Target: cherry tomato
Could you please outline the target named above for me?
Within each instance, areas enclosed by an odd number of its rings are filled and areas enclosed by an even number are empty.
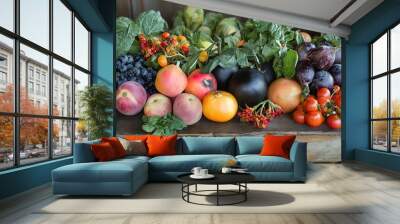
[[[166,67],[164,66],[168,65],[168,61],[166,56],[164,55],[160,55],[157,59],[158,64],[162,67]]]
[[[160,45],[162,46],[160,47],[167,47],[168,46],[168,42],[164,41],[162,41]]]
[[[184,53],[187,54],[189,53],[189,44],[186,43],[182,45],[181,48]]]
[[[306,112],[317,111],[318,111],[318,101],[313,97],[307,97],[307,98],[304,102],[304,109]]]
[[[334,94],[332,97],[333,102],[334,100],[335,105],[339,107],[340,109],[341,107],[341,94],[339,93]]]
[[[328,102],[330,101],[330,97],[318,97],[318,101],[319,105],[323,106],[324,105]]]
[[[165,39],[169,38],[170,34],[171,33],[165,32],[163,32],[161,36],[162,36],[163,39]]]
[[[181,35],[179,35],[178,38],[179,41],[186,41],[187,40],[185,36]]]
[[[329,89],[327,88],[320,88],[317,93],[317,98],[324,97],[330,97],[331,94]]]
[[[297,111],[293,112],[293,119],[296,123],[300,124],[304,124],[305,122],[305,115],[303,111],[301,110],[295,110]]]
[[[208,55],[207,51],[201,51],[199,54],[198,58],[201,63],[203,63],[207,61],[208,59]]]
[[[303,104],[299,104],[296,108],[296,110],[300,110],[300,111],[304,112]]]
[[[341,119],[338,115],[334,114],[335,115],[330,115],[327,119],[327,124],[330,128],[335,129],[340,129],[341,127]]]
[[[313,127],[317,127],[321,125],[324,121],[324,118],[321,112],[317,111],[314,111],[306,113],[305,118],[305,122],[308,126]]]

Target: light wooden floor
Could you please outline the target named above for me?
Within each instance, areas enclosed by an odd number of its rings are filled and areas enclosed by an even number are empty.
[[[233,224],[257,224],[266,223],[270,224],[281,223],[300,223],[304,224],[325,223],[338,223],[342,224],[353,223],[367,224],[371,223],[388,224],[400,224],[400,174],[393,173],[356,163],[347,163],[343,164],[311,164],[309,172],[309,182],[316,183],[335,193],[347,201],[362,201],[368,205],[358,214],[150,214],[36,214],[32,212],[36,209],[55,199],[51,194],[49,186],[44,186],[0,203],[0,223],[49,224],[57,223],[64,224],[68,223],[76,224],[80,223],[89,224],[185,224],[218,224],[222,223]]]

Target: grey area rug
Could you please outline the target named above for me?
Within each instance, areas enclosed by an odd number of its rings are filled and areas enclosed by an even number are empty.
[[[359,205],[344,200],[333,193],[318,185],[314,184],[274,184],[276,183],[268,184],[263,183],[257,184],[249,184],[248,200],[238,205],[224,206],[207,206],[190,204],[182,200],[181,195],[181,185],[176,183],[151,183],[146,185],[138,192],[134,196],[128,197],[75,197],[67,196],[59,197],[39,209],[34,213],[67,214],[105,214],[166,213],[275,213],[360,213],[360,209]],[[199,197],[195,196],[190,199],[196,202],[212,204],[215,203],[215,197]],[[198,190],[216,189],[214,185],[201,185]],[[226,197],[222,202],[227,203],[239,199],[234,197]],[[234,187],[224,186],[226,190]]]

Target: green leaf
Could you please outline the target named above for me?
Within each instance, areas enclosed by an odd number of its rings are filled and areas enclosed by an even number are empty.
[[[270,61],[279,50],[279,48],[274,47],[266,45],[262,48],[262,54],[263,56],[266,61]]]
[[[219,13],[211,12],[207,12],[204,18],[203,25],[209,27],[212,32],[216,29],[215,28],[221,19],[222,20],[224,17],[224,15]]]
[[[131,48],[133,42],[134,42],[135,38],[139,33],[140,32],[140,28],[130,19],[126,17],[118,17],[116,23],[116,51],[117,57],[121,56],[123,54],[127,53]]]
[[[177,132],[175,131],[181,130],[187,126],[183,123],[184,122],[175,116],[175,115],[170,114],[170,113],[162,117],[156,116],[146,117],[148,116],[143,116],[142,119],[143,123],[142,128],[145,132],[152,133],[155,135],[171,135],[175,133]]]
[[[282,66],[283,66],[282,70],[283,74],[286,78],[293,78],[294,74],[295,76],[295,71],[298,60],[298,55],[296,51],[291,49],[288,49],[285,56],[283,58],[283,62]]]
[[[145,33],[144,34],[149,36],[150,35],[158,34],[164,31],[168,28],[168,23],[164,20],[159,11],[150,10],[144,12],[140,14],[137,20],[137,22],[140,28],[141,33]]]

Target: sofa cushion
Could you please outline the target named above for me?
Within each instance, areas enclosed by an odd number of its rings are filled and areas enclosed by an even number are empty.
[[[154,157],[154,156],[175,155],[176,153],[176,149],[177,135],[167,136],[161,136],[151,135],[146,139],[148,150],[148,156]]]
[[[126,156],[126,152],[123,146],[117,137],[103,137],[101,140],[102,144],[104,142],[108,142],[112,147],[114,151],[117,158],[121,158]]]
[[[96,161],[100,161],[101,162],[113,160],[118,158],[114,149],[113,150],[113,146],[108,142],[104,142],[97,144],[93,144],[91,145],[91,149],[96,159]]]
[[[190,172],[193,167],[202,167],[214,172],[218,171],[226,164],[228,160],[235,159],[232,155],[224,155],[210,154],[208,155],[184,155],[164,156],[154,157],[149,160],[149,170],[154,172],[155,171],[160,171],[167,172],[171,171],[178,172]]]
[[[147,164],[144,158],[142,159],[124,159],[105,162],[78,163],[67,165],[53,170],[53,181],[64,182],[128,182],[132,181],[133,173],[147,172]]]
[[[91,145],[93,144],[97,144],[101,142],[100,140],[94,140],[92,141],[75,143],[74,151],[73,156],[73,162],[75,163],[94,162],[96,161],[96,159],[92,151],[91,150]]]
[[[293,170],[293,163],[289,160],[282,157],[272,156],[249,155],[239,155],[235,157],[238,161],[241,168],[247,168],[249,172],[292,172]]]
[[[182,154],[188,155],[211,154],[219,154],[234,155],[235,151],[235,142],[233,137],[182,137]]]
[[[275,135],[266,135],[264,138],[264,143],[260,155],[265,156],[278,156],[283,157],[287,159],[290,159],[290,150],[292,145],[295,140],[296,136],[294,135],[279,135],[281,136]]]
[[[262,136],[238,136],[240,137],[236,137],[237,145],[236,151],[236,155],[253,154],[258,154],[260,153],[263,146],[263,141],[264,137]]]

